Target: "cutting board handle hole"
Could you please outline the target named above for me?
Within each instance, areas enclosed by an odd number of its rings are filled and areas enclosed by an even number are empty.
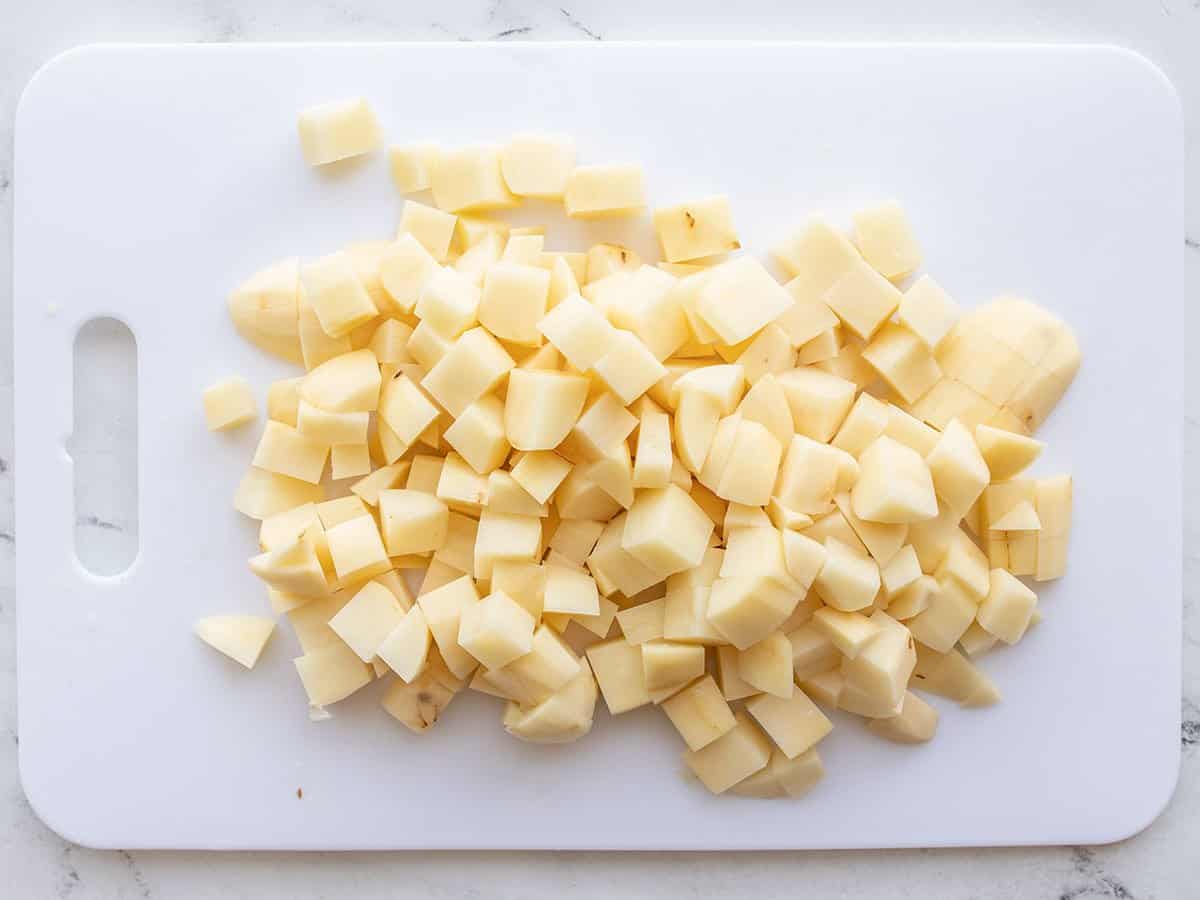
[[[74,536],[76,556],[83,568],[93,575],[110,577],[127,571],[136,558],[139,546],[137,445],[138,441],[137,341],[128,326],[115,318],[95,318],[83,323],[76,335],[73,358],[73,426],[66,450],[73,460],[75,525]]]

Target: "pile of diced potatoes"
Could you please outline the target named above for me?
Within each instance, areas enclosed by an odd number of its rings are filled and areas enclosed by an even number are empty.
[[[938,694],[969,708],[997,702],[999,691],[973,660],[998,644],[1015,644],[1042,615],[1029,584],[1063,575],[1071,514],[1071,478],[1025,474],[1044,446],[1031,435],[1068,388],[1080,361],[1077,342],[1059,319],[1026,301],[1006,297],[965,313],[929,275],[915,276],[922,255],[902,208],[889,202],[856,214],[851,237],[816,217],[771,250],[777,274],[741,249],[728,197],[709,197],[652,212],[663,260],[652,262],[613,242],[564,252],[544,232],[482,215],[532,198],[562,203],[568,217],[642,217],[646,204],[642,170],[635,165],[579,165],[569,137],[531,134],[498,146],[397,146],[389,154],[400,190],[428,197],[405,202],[396,239],[355,244],[318,259],[281,261],[250,277],[229,299],[235,327],[264,350],[303,366],[304,374],[269,385],[266,424],[234,506],[262,524],[250,569],[265,583],[272,612],[287,617],[304,652],[294,663],[315,716],[379,679],[384,710],[417,733],[431,727],[465,688],[496,697],[502,726],[514,737],[543,743],[574,741],[590,732],[599,695],[612,715],[658,705],[681,735],[686,765],[711,792],[797,797],[823,775],[816,746],[834,727],[827,713],[841,709],[882,739],[911,744],[933,738],[939,714],[920,694]],[[305,110],[299,124],[304,155],[315,166],[375,150],[381,134],[367,103],[355,101]],[[197,622],[199,636],[249,668],[273,633],[273,618],[233,614]],[[232,428],[256,417],[251,387],[236,377],[209,388],[203,401],[211,429]]]

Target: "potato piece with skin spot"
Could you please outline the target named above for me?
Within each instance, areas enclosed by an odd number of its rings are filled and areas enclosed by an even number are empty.
[[[442,500],[453,512],[475,515],[480,513],[487,498],[488,479],[479,474],[456,453],[451,451],[441,464],[434,492],[435,496]]]
[[[924,743],[932,739],[936,733],[939,717],[936,709],[911,692],[905,692],[900,714],[894,717],[870,719],[867,723],[868,729],[878,736],[897,743],[908,744]]]
[[[390,685],[381,702],[385,710],[394,718],[415,733],[422,733],[435,725],[444,710],[463,686],[463,682],[448,670],[435,651],[431,651],[427,667],[408,685],[402,680],[397,680]]]
[[[863,256],[869,264],[887,278],[895,280],[902,278],[915,270],[921,263],[921,252],[904,211],[896,201],[889,201],[877,206],[861,210],[854,215],[855,240]]]
[[[671,207],[657,209],[652,217],[665,260],[675,263],[726,253],[740,248],[727,196],[719,195]]]
[[[709,328],[726,344],[737,344],[746,339],[787,311],[795,301],[758,261],[751,257],[739,257],[716,266],[706,272],[696,299],[696,312]]]
[[[738,711],[735,715],[735,727],[698,751],[686,751],[683,758],[686,765],[712,793],[720,794],[767,766],[771,756],[771,742],[751,720],[745,712]]]
[[[204,642],[248,669],[252,669],[273,632],[275,625],[274,620],[265,617],[241,615],[218,615],[201,618],[194,623],[193,632]]]
[[[520,369],[514,369],[510,374],[504,410],[505,432],[510,443],[519,450],[552,450],[564,440],[581,414],[590,384],[585,377],[556,372]]]
[[[792,645],[781,631],[776,631],[738,653],[738,672],[741,679],[759,691],[786,699],[793,695]]]
[[[884,435],[874,441],[860,456],[860,476],[851,493],[854,512],[860,519],[888,524],[908,523],[930,519],[938,516],[938,505],[929,469],[924,460],[912,449]]]
[[[619,638],[589,647],[586,654],[610,714],[617,715],[650,703],[650,698],[645,683],[641,649]]]
[[[640,165],[607,164],[601,165],[577,166],[568,174],[564,189],[563,203],[568,216],[578,218],[588,218],[631,215],[640,211],[645,204],[644,174]]]
[[[831,440],[846,417],[853,403],[858,390],[854,383],[814,368],[799,368],[779,375],[778,380],[788,401],[796,434],[805,436],[825,444]]]

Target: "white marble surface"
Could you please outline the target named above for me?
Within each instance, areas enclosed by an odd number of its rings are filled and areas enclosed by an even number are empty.
[[[497,898],[550,896],[569,891],[574,897],[655,896],[859,897],[1050,898],[1179,898],[1196,895],[1199,866],[1195,838],[1200,822],[1200,595],[1196,463],[1200,437],[1200,357],[1188,360],[1185,532],[1183,764],[1177,793],[1165,813],[1142,834],[1112,847],[699,855],[562,853],[283,854],[113,853],[88,851],[65,843],[36,820],[22,795],[16,771],[12,489],[11,224],[13,114],[21,89],[40,64],[64,48],[95,41],[216,41],[461,39],[816,38],[1011,40],[1114,42],[1141,51],[1162,66],[1179,90],[1188,124],[1187,270],[1189,297],[1200,283],[1200,0],[1001,0],[985,5],[936,0],[904,4],[873,0],[801,4],[763,0],[632,3],[621,0],[568,0],[547,4],[526,0],[369,0],[250,0],[38,0],[0,0],[0,345],[0,873],[3,897],[362,897]],[[109,509],[80,509],[83,526],[114,532]],[[1187,333],[1200,335],[1200,320],[1191,318]]]

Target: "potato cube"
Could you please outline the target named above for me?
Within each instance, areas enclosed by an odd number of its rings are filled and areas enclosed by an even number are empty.
[[[308,697],[310,705],[322,707],[330,705],[346,698],[373,680],[372,670],[346,645],[338,642],[306,652],[293,661]]]
[[[491,670],[486,674],[489,680],[508,689],[515,699],[525,705],[537,705],[564,687],[584,669],[582,663],[551,628],[543,624],[534,631],[532,650],[500,669]]]
[[[766,637],[780,626],[794,610],[800,598],[799,588],[795,583],[785,584],[777,578],[768,576],[738,576],[717,579],[711,588],[707,616],[711,625],[739,650],[743,650]]]
[[[335,480],[364,476],[370,473],[372,469],[369,446],[366,442],[360,443],[345,443],[333,444],[330,449],[331,467],[331,477]]]
[[[484,328],[473,328],[462,334],[446,354],[426,375],[420,384],[453,416],[458,417],[468,405],[495,388],[514,366],[513,360],[500,344]]]
[[[910,545],[906,545],[893,555],[887,564],[881,567],[881,580],[884,591],[890,602],[894,599],[903,591],[923,576],[916,550]]]
[[[836,506],[875,562],[880,566],[886,565],[904,544],[907,538],[909,526],[905,524],[887,524],[863,521],[854,514],[849,493],[843,492],[834,497]]]
[[[771,577],[782,585],[800,588],[793,584],[787,570],[782,541],[780,533],[771,526],[726,527],[726,545],[719,574],[721,578],[738,577]]]
[[[213,431],[230,429],[254,419],[256,415],[256,403],[249,384],[241,377],[230,377],[212,385],[203,391],[203,402],[206,421],[208,428]]]
[[[419,241],[436,261],[443,262],[447,259],[457,219],[454,215],[409,199],[404,205],[400,225],[400,235],[409,234]]]
[[[699,566],[670,576],[667,580],[663,611],[663,636],[669,640],[710,645],[722,643],[725,639],[708,623],[707,612],[711,588],[717,577],[724,557],[724,552],[718,548],[709,548]]]
[[[490,594],[478,603],[467,606],[461,611],[458,638],[458,644],[488,669],[498,669],[531,651],[535,621],[528,611],[506,594],[497,591]]]
[[[275,625],[274,620],[258,616],[236,615],[220,615],[206,617],[196,621],[193,627],[194,633],[203,641],[248,669],[252,669],[273,632]]]
[[[624,216],[639,213],[645,204],[644,179],[641,165],[599,165],[579,166],[572,169],[566,178],[564,189],[564,204],[568,216],[577,217]]]
[[[714,491],[721,498],[748,506],[763,506],[769,501],[775,484],[783,451],[781,446],[766,427],[757,422],[741,419],[737,424],[733,444]]]
[[[721,195],[655,210],[653,220],[664,258],[670,263],[683,262],[737,250],[741,246],[733,223],[728,196]]]
[[[785,697],[768,694],[762,694],[747,701],[746,710],[758,723],[784,754],[790,758],[796,758],[813,747],[833,729],[831,722],[802,690],[796,690]]]
[[[445,150],[434,160],[430,179],[434,202],[438,208],[454,213],[514,207],[519,201],[509,190],[502,176],[499,149],[489,146],[470,146],[452,150]]]
[[[931,351],[936,350],[959,319],[961,312],[954,300],[929,275],[924,275],[904,292],[896,317],[901,325],[916,336]]]
[[[979,625],[977,613],[977,620],[970,625],[967,630],[959,640],[959,645],[968,656],[973,657],[980,655],[992,649],[1000,640]]]
[[[832,445],[856,457],[877,438],[885,432],[889,419],[888,406],[870,394],[863,392],[857,398],[832,441]]]
[[[502,402],[493,395],[485,395],[468,406],[445,432],[443,436],[446,442],[457,451],[478,474],[485,475],[497,468],[505,461],[511,449],[505,434],[504,423],[504,410]]]
[[[578,420],[589,390],[589,381],[586,377],[558,372],[521,369],[514,369],[510,374],[504,412],[505,433],[513,446],[520,450],[552,450],[562,442]]]
[[[686,751],[683,758],[686,765],[710,791],[717,794],[722,793],[767,766],[771,756],[771,742],[743,711],[735,712],[735,727],[697,751]]]
[[[854,402],[857,387],[853,382],[814,368],[802,367],[779,375],[778,380],[788,401],[796,434],[805,436],[822,443],[828,443],[837,432]]]
[[[426,282],[415,307],[415,314],[438,335],[447,340],[455,338],[478,322],[481,309],[481,290],[467,277],[448,267],[437,267]],[[413,349],[420,353],[419,343]]]
[[[419,596],[417,602],[424,615],[442,658],[449,670],[458,678],[466,678],[477,666],[477,660],[458,644],[458,636],[463,612],[479,603],[479,597],[473,580],[467,576],[462,576]]]
[[[707,675],[675,694],[660,705],[691,751],[697,751],[710,744],[734,728],[736,723],[733,713],[712,677]]]
[[[804,681],[836,667],[842,658],[839,650],[834,644],[823,627],[811,620],[787,634],[791,650],[792,669],[794,677],[797,681]]]
[[[329,445],[302,434],[298,430],[278,422],[268,420],[252,460],[254,467],[316,485],[320,482],[329,450]]]
[[[305,436],[326,446],[338,444],[360,444],[365,446],[368,437],[369,413],[365,412],[335,413],[322,410],[301,399],[298,411],[297,422],[297,430]]]
[[[736,795],[763,798],[800,797],[807,793],[824,776],[824,769],[820,758],[815,749],[801,754],[794,759],[790,759],[776,747],[767,766],[732,787],[729,792]]]
[[[377,656],[406,683],[412,683],[425,669],[429,658],[432,636],[424,613],[420,606],[414,606],[405,613],[402,619],[377,649]]]
[[[371,350],[359,350],[338,356],[323,363],[310,371],[299,386],[297,408],[300,400],[325,411],[336,413],[367,412],[375,411],[379,405],[381,378],[378,362]]]
[[[304,108],[298,116],[298,129],[302,152],[309,166],[319,166],[372,152],[382,142],[378,123],[367,101],[361,97],[347,100],[327,103]]]
[[[707,272],[696,299],[696,312],[724,344],[737,344],[750,337],[789,309],[794,302],[789,294],[755,258],[746,256],[733,259],[715,266]]]
[[[494,562],[500,560],[535,561],[541,554],[541,522],[539,518],[497,513],[485,508],[481,515],[474,548],[474,573],[477,578],[490,579]]]
[[[922,743],[931,740],[936,732],[939,717],[936,710],[923,700],[910,692],[905,691],[899,715],[887,718],[875,718],[868,721],[867,726],[870,731],[878,736],[897,743],[908,744]]]
[[[833,668],[801,681],[799,685],[804,692],[817,703],[830,708],[838,708],[843,688],[843,678],[838,668]]]
[[[824,634],[846,658],[853,659],[881,630],[880,624],[858,612],[844,612],[832,607],[824,607],[813,613],[812,625]]]
[[[496,512],[544,518],[549,516],[550,510],[547,504],[539,503],[523,489],[507,471],[495,470],[489,474],[485,506]]]
[[[672,461],[671,422],[667,413],[646,408],[640,419],[633,472],[633,486],[639,488],[664,488],[669,484]]]
[[[916,661],[915,649],[912,637],[907,628],[883,612],[877,610],[870,619],[881,628],[854,657],[842,660],[841,670],[845,683],[871,697],[877,698],[881,706],[891,707],[901,701]]]
[[[330,619],[329,626],[359,657],[364,662],[371,662],[385,640],[405,616],[405,611],[392,593],[384,586],[375,582],[367,582],[338,613]]]
[[[446,539],[449,517],[449,512],[445,504],[436,497],[424,492],[413,490],[387,489],[379,493],[380,522],[388,556],[425,553],[439,549]]]
[[[798,433],[792,440],[781,465],[774,490],[775,497],[788,508],[799,513],[824,514],[830,509],[836,489],[839,472],[839,459],[835,449]]]
[[[519,196],[543,199],[558,199],[563,197],[569,175],[575,166],[576,150],[574,140],[567,135],[549,134],[528,134],[515,136],[501,151],[501,168],[504,179],[510,191]]]
[[[938,442],[926,458],[937,496],[952,510],[962,517],[980,497],[991,479],[989,468],[970,431],[956,419],[952,419],[945,427]]]
[[[791,697],[793,692],[792,646],[787,637],[778,630],[738,653],[738,672],[741,679],[757,690],[783,698]]]
[[[846,271],[863,261],[859,252],[846,236],[818,217],[810,221],[799,231],[772,249],[772,254],[793,280],[787,284],[788,291],[799,301],[819,301],[824,294]]]
[[[397,189],[403,193],[415,193],[429,189],[431,185],[431,170],[440,152],[439,146],[431,143],[416,143],[391,147],[388,152],[390,171]]]
[[[853,217],[855,240],[866,261],[877,271],[888,279],[900,279],[914,271],[921,263],[921,252],[903,209],[894,200],[857,212]]]
[[[906,403],[913,403],[924,395],[940,380],[942,373],[932,353],[916,335],[902,326],[885,323],[861,352],[861,356]]]
[[[644,682],[648,691],[658,691],[686,684],[704,674],[705,652],[703,646],[683,644],[657,639],[641,643]]]
[[[851,493],[854,513],[861,519],[871,522],[899,524],[932,519],[938,515],[938,505],[929,468],[917,452],[885,435],[876,439],[860,456],[860,476]]]
[[[598,521],[610,521],[621,509],[620,504],[582,473],[582,466],[571,470],[555,495],[555,504],[559,517],[564,520],[583,519]]]
[[[703,558],[714,525],[687,493],[672,484],[665,488],[641,490],[625,520],[621,541],[622,548],[662,578],[699,564]]]
[[[981,424],[976,426],[974,433],[976,444],[989,469],[991,481],[1003,481],[1013,478],[1021,473],[1039,457],[1045,446],[1043,442],[1030,437],[987,425]]]
[[[621,638],[588,647],[587,656],[610,714],[617,715],[648,704],[650,699],[645,682],[641,648],[630,644]]]
[[[541,267],[501,261],[490,267],[485,274],[479,308],[479,321],[493,334],[500,339],[527,346],[538,346],[543,337],[538,327],[546,313],[549,292],[550,272]]]
[[[462,680],[458,678],[434,655],[425,668],[410,684],[399,679],[392,682],[382,696],[381,704],[387,713],[416,734],[423,733],[435,724],[444,710],[463,686]]]
[[[798,584],[802,590],[809,591],[826,562],[827,551],[824,545],[803,534],[788,529],[780,532],[787,572]]]
[[[571,464],[554,453],[549,451],[525,453],[517,464],[511,469],[513,477],[534,499],[544,503],[550,499],[572,468]]]
[[[310,370],[334,357],[351,352],[353,348],[349,337],[345,335],[335,338],[329,336],[324,330],[317,315],[302,288],[298,302],[298,315],[297,324],[304,367]]]
[[[864,262],[860,262],[847,269],[819,298],[836,313],[843,325],[857,337],[868,342],[898,308],[903,295],[885,278]]]
[[[1069,474],[1038,480],[1035,485],[1035,506],[1041,529],[1038,533],[1036,551],[1035,580],[1042,581],[1060,577],[1065,573],[1067,548],[1071,524],[1072,500],[1072,480]]]
[[[600,612],[600,598],[594,579],[585,572],[558,565],[546,565],[545,570],[544,607],[546,612],[585,616],[598,616]]]
[[[267,398],[267,415],[269,419],[281,422],[292,427],[296,427],[300,394],[300,387],[304,380],[303,376],[295,378],[279,380],[271,383],[268,389]]]
[[[537,328],[561,353],[572,366],[581,371],[588,371],[604,356],[615,343],[617,332],[600,311],[580,295],[569,295],[544,316]]]
[[[456,453],[451,451],[442,464],[434,495],[444,501],[451,511],[473,515],[478,515],[487,499],[488,478],[479,474]]]
[[[504,718],[505,730],[519,739],[535,743],[554,744],[576,740],[590,732],[598,693],[596,682],[588,666],[581,663],[579,673],[566,685],[542,702],[531,708],[525,708],[514,702],[510,702]]]
[[[970,594],[956,579],[948,578],[938,582],[938,590],[929,594],[929,605],[924,611],[906,621],[906,625],[916,640],[940,653],[948,653],[967,630],[977,613],[976,603]]]
[[[1009,572],[1003,569],[992,569],[990,573],[990,590],[978,609],[978,624],[989,633],[1010,645],[1019,641],[1028,627],[1037,603],[1036,594]]]
[[[826,554],[825,562],[813,583],[813,587],[829,607],[845,612],[851,612],[869,607],[873,602],[880,588],[879,567],[873,559],[856,553],[836,538],[828,537],[824,543]]]
[[[385,548],[373,517],[368,515],[350,519],[326,530],[326,536],[337,577],[344,581],[354,578],[363,578],[386,571],[390,566]]]
[[[594,370],[614,394],[627,406],[644,393],[666,374],[666,370],[645,345],[632,333],[616,328],[606,351],[594,364]]]
[[[628,607],[619,611],[615,616],[627,643],[639,645],[652,640],[658,640],[664,638],[665,616],[665,597],[659,598]]]
[[[322,330],[331,338],[345,337],[352,330],[376,318],[378,311],[355,272],[347,255],[339,252],[302,264],[300,268],[301,285],[307,302],[315,314]]]
[[[408,314],[414,310],[429,281],[439,269],[438,263],[424,246],[413,235],[405,234],[399,237],[383,255],[380,261],[380,280],[384,290],[396,312]]]

